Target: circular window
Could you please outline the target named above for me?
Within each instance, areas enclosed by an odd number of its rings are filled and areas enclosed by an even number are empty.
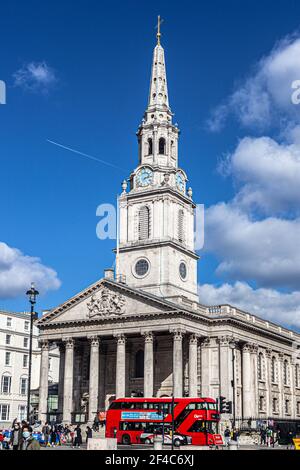
[[[179,272],[182,279],[185,280],[187,276],[187,268],[185,263],[183,262],[181,262],[179,266]]]
[[[136,276],[142,277],[146,275],[149,269],[149,262],[145,259],[139,259],[135,265],[135,273],[138,275]]]

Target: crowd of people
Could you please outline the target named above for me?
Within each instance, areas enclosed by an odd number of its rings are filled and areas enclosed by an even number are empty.
[[[0,449],[5,450],[39,450],[42,446],[55,447],[68,444],[74,448],[81,448],[83,441],[82,430],[80,425],[71,426],[73,425],[52,424],[46,423],[40,428],[33,429],[25,420],[20,423],[15,420],[10,428],[2,431],[0,429]],[[87,425],[85,432],[85,442],[87,443],[89,438],[92,438],[93,434],[93,429]]]

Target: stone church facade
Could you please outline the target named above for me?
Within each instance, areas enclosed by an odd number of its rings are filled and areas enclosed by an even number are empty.
[[[294,332],[228,305],[208,307],[201,304],[197,294],[197,255],[194,248],[194,229],[195,207],[185,171],[178,165],[178,146],[179,130],[173,119],[169,103],[164,52],[159,35],[154,52],[148,105],[137,134],[139,147],[138,166],[122,185],[122,193],[119,198],[120,226],[115,268],[106,270],[103,278],[44,315],[38,322],[42,352],[40,376],[40,391],[39,414],[42,421],[47,420],[48,366],[49,348],[55,343],[60,349],[59,394],[58,411],[65,423],[74,422],[74,415],[82,412],[84,406],[87,412],[86,421],[93,421],[96,412],[107,408],[114,398],[138,394],[148,397],[177,396],[225,397],[233,402],[234,418],[267,418],[300,419],[300,335]]]

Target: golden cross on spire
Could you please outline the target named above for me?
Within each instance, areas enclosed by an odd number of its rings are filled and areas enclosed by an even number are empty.
[[[161,18],[159,14],[158,18],[157,29],[157,44],[160,45],[161,32],[160,27],[161,29],[161,24],[162,24],[164,20],[162,19]]]

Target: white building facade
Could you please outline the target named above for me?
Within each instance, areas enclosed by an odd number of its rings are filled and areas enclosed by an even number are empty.
[[[27,401],[28,379],[29,356],[30,334],[30,313],[21,313],[0,311],[0,378],[1,382],[0,395],[0,429],[4,428],[10,425],[15,418],[21,420],[27,418]],[[39,386],[41,352],[38,341],[39,332],[38,328],[34,324],[33,331],[31,389],[37,389]],[[50,353],[48,366],[48,379],[50,383],[58,381],[59,354],[57,350]]]
[[[52,345],[59,345],[61,353],[59,387],[59,412],[64,422],[68,423],[74,420],[74,414],[86,411],[86,421],[92,421],[97,410],[106,408],[114,398],[140,393],[146,397],[177,396],[225,397],[233,402],[235,419],[264,418],[300,419],[300,335],[294,332],[228,305],[208,307],[200,303],[197,292],[197,255],[194,248],[194,229],[195,207],[185,171],[179,165],[178,145],[179,129],[174,123],[169,103],[164,52],[158,34],[158,42],[154,50],[148,107],[137,133],[139,150],[138,165],[122,185],[123,191],[119,198],[120,218],[120,232],[119,245],[116,255],[116,271],[106,270],[105,277],[43,316],[39,322],[42,352],[40,390],[40,420],[47,420],[47,379],[46,366]],[[82,407],[83,397],[87,398],[87,406]]]

